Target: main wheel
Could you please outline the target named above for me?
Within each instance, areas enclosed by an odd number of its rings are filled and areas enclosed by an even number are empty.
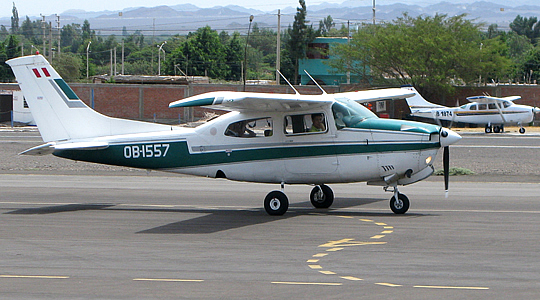
[[[526,130],[525,129],[524,127],[521,127],[519,130],[520,133],[523,134],[524,134]]]
[[[289,202],[287,196],[283,192],[279,191],[272,191],[265,197],[264,202],[264,207],[266,211],[269,215],[282,215],[288,210]]]
[[[501,130],[499,126],[494,126],[493,128],[493,132],[496,133],[500,133]]]
[[[326,185],[322,184],[324,185],[315,186],[312,190],[310,194],[310,200],[312,204],[315,208],[328,208],[333,204],[334,196],[332,189]]]
[[[492,127],[490,126],[486,126],[485,129],[485,133],[489,133],[488,134],[492,132]]]
[[[390,207],[392,211],[396,214],[403,214],[407,212],[409,208],[410,203],[408,198],[405,194],[398,193],[398,197],[397,201],[394,195],[390,200]]]

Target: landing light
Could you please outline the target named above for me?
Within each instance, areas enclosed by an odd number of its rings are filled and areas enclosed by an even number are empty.
[[[425,161],[427,165],[428,164],[429,165],[430,164],[432,160],[432,156],[428,156],[430,157],[427,157]]]

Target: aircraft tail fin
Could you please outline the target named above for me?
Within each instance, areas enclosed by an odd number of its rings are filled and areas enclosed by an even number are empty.
[[[412,97],[406,98],[407,103],[410,109],[413,114],[419,111],[436,108],[442,108],[443,106],[436,104],[430,102],[423,98],[419,93],[413,86],[409,85],[405,86],[402,86],[402,89],[404,89],[412,91],[416,93],[416,95]]]
[[[146,132],[170,129],[170,126],[158,124],[113,118],[100,114],[89,107],[79,98],[42,55],[33,55],[11,59],[6,62],[12,69],[30,108],[44,142],[59,141],[90,138],[110,135]]]

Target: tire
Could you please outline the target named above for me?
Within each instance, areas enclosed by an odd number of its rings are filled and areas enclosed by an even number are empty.
[[[269,215],[282,215],[288,210],[289,202],[287,196],[283,192],[279,191],[272,191],[265,197],[264,202],[264,207],[266,211]]]
[[[398,200],[397,202],[394,195],[390,200],[390,207],[392,211],[396,214],[404,214],[408,211],[410,204],[408,197],[403,194],[399,193],[398,194]]]
[[[316,186],[312,189],[312,190],[310,194],[310,200],[312,205],[316,208],[328,208],[333,204],[334,196],[332,189],[326,185],[322,184],[324,185]]]
[[[524,134],[526,130],[525,129],[524,127],[521,127],[519,130],[520,133],[523,134]]]
[[[500,127],[498,126],[494,126],[493,128],[493,132],[496,133],[500,133],[501,131]]]
[[[485,129],[485,133],[489,134],[490,133],[492,132],[492,128],[490,126],[486,126]]]

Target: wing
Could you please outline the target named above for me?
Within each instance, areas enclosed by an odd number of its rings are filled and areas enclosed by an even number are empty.
[[[467,97],[466,99],[470,102],[487,103],[491,103],[507,101],[515,101],[521,99],[521,96],[511,96],[499,98],[500,97],[482,96],[475,96],[471,97]]]
[[[306,95],[284,94],[260,93],[238,92],[224,91],[222,92],[210,92],[190,97],[170,103],[169,107],[213,106],[212,108],[230,111],[278,111],[301,110],[330,104],[334,101],[326,95]]]
[[[389,89],[369,90],[363,91],[338,93],[334,94],[312,95],[261,93],[237,92],[229,91],[215,92],[211,92],[198,95],[175,101],[169,104],[169,108],[178,107],[209,106],[216,109],[220,109],[230,111],[279,111],[302,110],[328,105],[341,99],[346,99],[360,102],[368,102],[380,100],[402,99],[414,96],[415,92],[396,88]]]
[[[361,103],[375,101],[384,100],[388,100],[403,99],[415,96],[417,94],[413,91],[404,89],[396,88],[388,88],[384,89],[380,89],[368,90],[352,92],[336,93],[331,95],[337,100],[341,98],[345,98],[351,100]]]

